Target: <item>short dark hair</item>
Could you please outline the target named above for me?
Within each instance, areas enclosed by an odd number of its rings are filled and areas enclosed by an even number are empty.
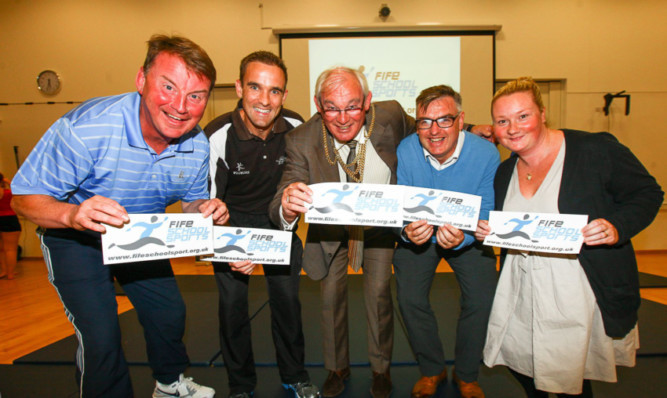
[[[458,112],[461,112],[462,104],[462,100],[461,95],[449,86],[445,85],[440,85],[434,86],[422,90],[416,100],[417,109],[421,109],[426,110],[431,102],[443,97],[451,97],[456,104]]]
[[[264,51],[256,51],[243,58],[240,64],[240,71],[239,78],[241,82],[243,82],[243,78],[247,69],[248,64],[252,62],[259,62],[268,65],[277,66],[283,71],[285,79],[285,86],[287,83],[287,78],[288,78],[286,65],[285,65],[283,60],[272,52]]]
[[[151,37],[148,41],[148,51],[143,66],[144,74],[147,74],[155,59],[159,54],[164,52],[175,55],[181,58],[189,69],[198,75],[205,77],[210,80],[210,86],[209,91],[213,89],[216,79],[216,70],[212,61],[204,49],[192,41],[184,37],[178,36],[171,36],[156,34]]]

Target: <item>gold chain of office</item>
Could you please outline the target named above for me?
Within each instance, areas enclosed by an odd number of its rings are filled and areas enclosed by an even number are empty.
[[[332,145],[335,158],[331,159],[328,146],[327,133],[326,127],[323,120],[322,123],[323,141],[326,158],[329,164],[333,166],[338,162],[341,166],[345,173],[358,183],[362,182],[364,173],[364,169],[366,150],[366,144],[369,140],[373,131],[375,119],[375,112],[374,105],[371,105],[371,122],[365,134],[365,139],[363,144],[359,144],[358,147],[355,158],[352,163],[348,164],[342,159],[332,140]]]

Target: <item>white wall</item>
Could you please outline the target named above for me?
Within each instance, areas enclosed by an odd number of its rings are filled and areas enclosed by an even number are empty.
[[[667,60],[667,2],[660,0],[627,1],[623,0],[498,0],[458,1],[430,0],[375,1],[343,0],[332,2],[305,0],[266,0],[262,1],[232,0],[95,0],[0,0],[0,103],[81,101],[89,98],[134,90],[134,78],[145,54],[145,41],[154,33],[178,33],[193,39],[208,51],[218,70],[218,83],[232,83],[238,76],[238,61],[249,52],[260,49],[278,52],[278,42],[270,28],[337,24],[348,26],[400,26],[432,22],[451,25],[503,25],[497,37],[497,78],[502,79],[528,75],[538,78],[566,79],[566,127],[593,131],[608,130],[629,146],[662,185],[667,187],[667,170],[662,154],[667,146],[667,135],[662,130],[667,124],[667,78],[664,71]],[[13,147],[18,145],[21,161],[52,122],[73,105],[0,105],[0,170],[10,177],[16,172]],[[666,249],[667,217],[664,208],[654,224],[634,240],[637,249]],[[44,69],[52,69],[61,74],[63,89],[55,97],[45,97],[36,89],[36,75]],[[602,113],[603,94],[623,90],[632,95],[631,116],[623,116],[624,104],[616,99],[609,118]],[[384,23],[377,15],[381,3],[387,3],[393,12]],[[203,122],[227,110],[211,106]],[[29,255],[39,255],[33,243],[27,242]],[[418,54],[405,54],[418,62]]]

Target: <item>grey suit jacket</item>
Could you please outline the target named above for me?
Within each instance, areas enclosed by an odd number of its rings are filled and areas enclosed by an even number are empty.
[[[269,212],[272,221],[277,225],[281,225],[279,212],[283,190],[292,182],[303,182],[307,184],[326,182],[340,182],[338,166],[329,164],[326,158],[323,142],[322,129],[322,120],[319,114],[315,114],[309,121],[295,129],[286,135],[286,144],[287,162],[277,192],[270,205]],[[374,102],[375,114],[375,123],[370,140],[375,150],[391,171],[391,183],[396,184],[396,170],[397,162],[396,149],[403,138],[414,131],[414,119],[406,114],[398,102],[393,101]],[[303,265],[306,272],[314,281],[326,277],[332,258],[346,237],[345,227],[336,225],[310,224],[306,240]],[[334,156],[332,137],[328,132],[327,137],[330,156]],[[366,116],[365,128],[370,127],[372,112],[370,109]]]

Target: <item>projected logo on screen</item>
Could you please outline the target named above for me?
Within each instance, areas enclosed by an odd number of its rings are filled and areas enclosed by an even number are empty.
[[[373,101],[397,100],[409,115],[415,116],[415,99],[424,88],[439,84],[447,84],[456,90],[460,90],[461,44],[461,37],[382,37],[360,38],[308,39],[308,52],[310,87],[310,97],[314,96],[317,77],[325,70],[334,66],[347,66],[361,71],[366,77]],[[414,54],[429,54],[416,62]],[[311,107],[311,114],[318,112],[313,101]]]
[[[401,97],[414,97],[418,95],[419,91],[416,80],[412,79],[401,79],[401,71],[375,71],[374,67],[367,72],[365,72],[365,67],[361,65],[360,70],[364,74],[371,85],[370,89],[374,96],[379,97],[388,97],[392,98]]]

